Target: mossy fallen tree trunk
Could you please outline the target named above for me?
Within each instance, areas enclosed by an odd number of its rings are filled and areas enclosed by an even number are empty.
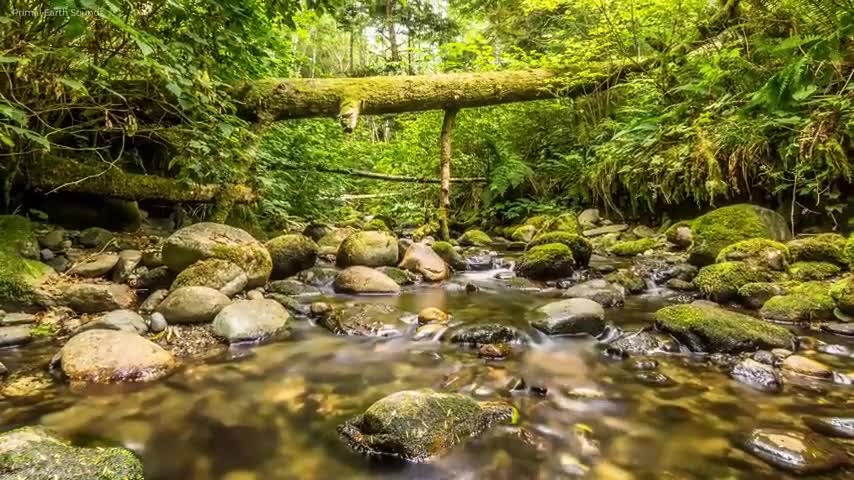
[[[252,189],[244,185],[230,185],[198,184],[156,176],[126,173],[117,167],[106,164],[96,166],[68,159],[45,156],[28,162],[26,176],[28,188],[46,193],[51,192],[64,192],[94,194],[128,200],[158,200],[173,203],[210,203],[226,196],[231,203],[247,203],[256,200],[256,194]]]

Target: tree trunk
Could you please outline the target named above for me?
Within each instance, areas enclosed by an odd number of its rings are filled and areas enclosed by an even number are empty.
[[[451,158],[452,135],[456,116],[458,109],[451,108],[445,110],[440,139],[441,184],[439,215],[440,233],[441,239],[446,241],[450,240],[449,225],[450,195],[450,188],[451,170],[450,170]]]
[[[394,8],[396,0],[386,0],[386,27],[388,32],[388,36],[390,44],[391,62],[396,63],[400,61],[399,47],[397,43],[394,13]]]

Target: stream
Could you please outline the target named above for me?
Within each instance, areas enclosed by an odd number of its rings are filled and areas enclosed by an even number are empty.
[[[790,477],[735,446],[738,436],[758,426],[802,429],[802,415],[851,415],[852,387],[838,382],[788,378],[782,394],[763,393],[733,381],[710,357],[688,354],[659,354],[654,357],[667,380],[633,371],[628,360],[611,357],[590,337],[546,337],[529,326],[530,311],[552,299],[545,295],[499,287],[494,271],[459,274],[443,285],[413,285],[398,296],[358,297],[358,301],[389,303],[412,315],[427,307],[437,307],[452,314],[451,326],[493,321],[518,327],[530,336],[529,344],[504,360],[485,360],[471,350],[437,340],[413,341],[414,324],[403,337],[382,339],[335,336],[304,318],[292,317],[290,339],[265,345],[232,347],[225,355],[191,363],[165,379],[148,384],[75,389],[54,380],[36,397],[0,399],[0,423],[6,428],[40,423],[81,445],[121,444],[143,459],[146,480],[230,480],[310,478],[539,479],[582,477],[604,479],[777,479]],[[350,451],[336,434],[336,426],[390,393],[423,387],[469,394],[480,400],[504,400],[518,407],[519,423],[495,427],[480,437],[466,441],[441,458],[425,464],[378,461]],[[642,295],[628,296],[624,307],[605,309],[609,329],[630,331],[650,325],[654,310],[678,300],[674,292],[655,288]],[[0,361],[11,368],[23,365],[46,365],[57,346],[45,341],[27,348],[0,350]],[[815,357],[840,372],[854,371],[854,339],[808,334],[837,345],[837,355],[819,354]],[[353,301],[355,297],[328,295],[321,299],[333,303]],[[844,470],[815,478],[850,478]],[[480,287],[475,294],[458,287],[470,283]]]

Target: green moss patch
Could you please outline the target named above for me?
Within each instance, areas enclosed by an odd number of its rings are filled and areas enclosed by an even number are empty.
[[[717,262],[736,261],[745,261],[761,267],[779,270],[785,270],[790,257],[788,248],[783,244],[770,239],[762,238],[755,238],[741,241],[740,241],[725,247],[720,251],[716,259]]]
[[[484,247],[491,246],[492,240],[489,235],[482,231],[477,229],[473,229],[465,232],[459,239],[459,244],[463,246],[477,246]]]
[[[454,248],[450,243],[442,241],[433,242],[432,248],[443,260],[455,270],[459,271],[463,271],[467,269],[467,264],[463,256],[458,252]]]
[[[559,278],[569,276],[572,272],[575,265],[575,260],[572,250],[566,245],[559,243],[552,243],[541,245],[528,250],[518,261],[515,268],[516,273],[523,277],[545,280]]]
[[[581,228],[576,216],[572,213],[563,213],[544,222],[540,230],[542,232],[552,232],[561,231],[579,234],[581,233]]]
[[[854,315],[854,276],[850,276],[836,282],[829,288],[828,293],[832,300],[836,302],[837,307],[844,313],[848,315]]]
[[[780,215],[770,210],[748,204],[739,204],[720,208],[699,217],[694,220],[691,225],[693,242],[689,250],[690,255],[689,262],[699,266],[707,265],[714,262],[720,252],[727,246],[737,242],[754,238],[766,238],[779,240],[785,236],[786,221]]]
[[[837,275],[841,272],[841,268],[837,265],[829,262],[807,261],[800,261],[792,264],[789,268],[789,273],[794,280],[802,281],[823,280],[830,278]]]
[[[842,235],[834,233],[826,233],[797,239],[790,241],[787,245],[791,253],[792,261],[799,262],[827,262],[836,264],[842,266],[847,266],[848,263],[845,251],[846,245],[846,239]]]
[[[769,299],[763,306],[760,311],[760,315],[764,318],[768,320],[785,323],[808,323],[812,321],[831,318],[833,306],[832,302],[827,303],[826,298],[807,294],[791,294],[775,296]]]
[[[653,249],[658,245],[657,241],[651,238],[646,238],[638,240],[619,242],[610,247],[610,252],[619,256],[635,256],[643,253],[648,250]]]
[[[769,271],[744,262],[724,262],[703,267],[694,280],[695,284],[706,297],[719,302],[725,302],[736,298],[739,288],[749,283],[758,282],[768,282],[774,280],[774,275]]]
[[[549,232],[538,235],[527,245],[529,249],[535,247],[552,243],[558,243],[563,244],[571,249],[577,265],[582,266],[588,266],[593,249],[592,243],[587,239],[580,235],[568,232],[558,231],[560,232]]]
[[[30,222],[26,218],[15,215],[0,215],[0,305],[8,304],[17,305],[31,302],[34,285],[52,271],[47,265],[37,261],[27,259],[22,255],[38,254],[37,242],[32,230]]]

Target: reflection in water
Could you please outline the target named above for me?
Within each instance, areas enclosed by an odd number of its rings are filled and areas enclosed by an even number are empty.
[[[472,351],[435,341],[415,342],[408,338],[378,339],[336,337],[300,318],[292,321],[295,333],[289,341],[252,348],[236,348],[215,362],[191,364],[173,376],[150,385],[74,392],[44,376],[47,387],[40,396],[0,399],[0,419],[5,427],[40,422],[84,444],[96,441],[116,442],[135,450],[144,460],[147,480],[167,480],[333,478],[451,478],[544,479],[583,476],[602,479],[635,479],[782,478],[779,472],[734,447],[731,436],[761,423],[799,428],[803,413],[845,413],[839,409],[851,405],[851,387],[815,382],[788,384],[783,395],[764,394],[733,382],[706,358],[674,355],[658,357],[659,373],[672,380],[666,383],[645,382],[625,361],[604,357],[592,338],[545,338],[527,327],[530,311],[549,299],[522,292],[500,289],[492,279],[493,271],[458,277],[459,284],[471,282],[481,287],[477,294],[466,294],[463,288],[421,287],[397,297],[367,297],[358,301],[389,303],[412,315],[425,307],[437,307],[453,314],[452,326],[492,321],[525,329],[533,344],[504,361],[485,361]],[[334,427],[384,396],[401,390],[424,387],[467,393],[479,399],[503,399],[516,405],[522,414],[519,425],[500,427],[451,451],[449,455],[425,466],[373,461],[348,450],[338,438]],[[665,301],[655,295],[634,297],[625,308],[607,310],[607,321],[626,329],[648,325],[653,312]],[[46,364],[54,348],[0,351],[0,361],[12,366]],[[843,371],[851,371],[851,358],[826,355],[825,362]],[[529,388],[513,391],[522,381]],[[354,298],[329,298],[340,303]],[[843,472],[826,478],[844,478]]]

